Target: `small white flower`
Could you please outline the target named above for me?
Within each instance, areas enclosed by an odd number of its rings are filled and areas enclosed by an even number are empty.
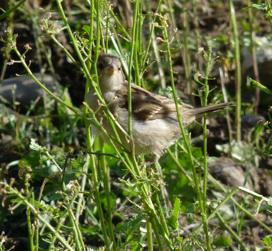
[[[43,147],[38,144],[37,144],[35,139],[31,138],[30,149],[34,150],[35,151],[42,151],[43,149]]]

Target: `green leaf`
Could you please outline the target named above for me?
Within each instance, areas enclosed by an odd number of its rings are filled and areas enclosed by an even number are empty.
[[[181,206],[181,202],[179,198],[175,198],[174,205],[172,212],[172,214],[169,220],[170,224],[174,229],[178,229],[179,227],[179,217]]]
[[[217,247],[231,247],[232,245],[232,240],[230,236],[224,234],[220,236],[214,240],[213,245],[215,245]]]
[[[267,10],[267,5],[264,3],[260,3],[262,4],[253,4],[251,5],[253,9],[254,8],[260,10]]]
[[[116,199],[117,199],[115,194],[111,192],[109,194],[103,193],[102,192],[100,196],[101,198],[101,202],[104,209],[105,207],[105,209],[110,211],[114,210],[114,209],[116,206]]]
[[[272,248],[272,236],[265,236],[263,240],[264,246],[267,247]]]
[[[257,81],[249,77],[247,79],[247,85],[250,86],[250,85],[255,87],[268,94],[272,95],[272,90],[268,89],[268,88]]]
[[[267,202],[269,206],[272,206],[272,197],[269,197],[269,198],[268,202]]]

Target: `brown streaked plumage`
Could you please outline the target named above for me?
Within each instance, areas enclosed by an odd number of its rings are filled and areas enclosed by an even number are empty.
[[[154,154],[157,161],[164,151],[164,150],[173,144],[180,136],[180,130],[177,118],[176,106],[173,100],[160,95],[154,94],[136,85],[131,84],[132,100],[132,130],[136,154],[147,153]],[[128,125],[128,85],[121,68],[121,63],[118,57],[107,54],[102,54],[99,58],[98,62],[99,82],[100,87],[105,100],[109,108],[123,129],[127,131]],[[195,108],[187,104],[183,104],[179,106],[180,111],[184,125],[186,126],[193,122],[198,116],[204,113],[220,110],[230,105],[229,103],[223,103],[212,105],[205,107]],[[88,98],[88,103],[93,110],[97,110],[100,106],[94,93],[90,92]],[[124,136],[123,144],[130,151],[131,147],[126,141]],[[111,133],[108,125],[103,119],[105,128]]]

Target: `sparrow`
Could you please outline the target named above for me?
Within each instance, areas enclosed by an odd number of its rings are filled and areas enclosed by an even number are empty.
[[[174,101],[166,97],[152,93],[134,84],[131,84],[131,96],[132,112],[131,116],[132,122],[132,134],[135,154],[149,154],[153,155],[155,161],[159,160],[165,150],[175,143],[181,136],[181,132],[177,116],[176,106]],[[121,127],[128,133],[128,89],[129,87],[124,75],[120,59],[116,56],[108,54],[103,54],[99,56],[97,63],[98,79],[100,90],[109,109]],[[181,102],[178,107],[181,115],[184,126],[188,126],[202,114],[219,110],[231,105],[228,103],[223,103],[197,108]],[[104,127],[111,136],[113,131],[104,117],[101,111],[103,107],[94,92],[91,90],[87,96],[87,103],[101,120]],[[124,148],[131,152],[131,142],[125,141],[125,137],[121,137]]]

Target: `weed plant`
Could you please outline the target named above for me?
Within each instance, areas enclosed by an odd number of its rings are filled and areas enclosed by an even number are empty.
[[[19,244],[26,250],[227,250],[250,250],[255,245],[246,240],[246,236],[251,233],[247,224],[254,222],[262,234],[262,238],[258,246],[272,248],[271,199],[244,187],[232,188],[224,185],[209,174],[208,137],[208,123],[206,114],[202,120],[202,147],[192,145],[192,135],[183,125],[182,115],[177,112],[182,137],[165,154],[159,162],[149,166],[146,156],[135,156],[133,145],[131,110],[131,89],[128,96],[130,118],[127,132],[122,129],[106,105],[99,87],[96,64],[100,53],[111,53],[120,57],[129,87],[135,83],[149,90],[167,93],[178,107],[180,100],[180,90],[182,86],[178,79],[175,67],[178,60],[182,60],[184,74],[183,89],[187,94],[195,94],[191,101],[205,106],[213,102],[234,101],[235,109],[227,111],[232,115],[225,116],[226,110],[216,114],[228,123],[228,150],[225,155],[232,156],[238,144],[244,143],[241,130],[242,89],[241,56],[241,29],[233,1],[226,7],[221,1],[204,4],[216,8],[225,7],[230,37],[226,38],[223,34],[213,37],[200,31],[201,1],[172,1],[168,0],[148,1],[137,0],[116,2],[115,6],[109,0],[69,1],[51,1],[39,9],[34,1],[9,1],[0,15],[0,21],[5,22],[7,34],[3,43],[3,65],[0,78],[5,78],[10,65],[33,79],[44,91],[47,98],[42,107],[41,115],[26,116],[11,112],[9,108],[3,107],[0,131],[12,136],[12,148],[19,152],[16,159],[2,165],[0,184],[2,204],[0,211],[0,222],[3,228],[0,238],[0,250],[21,250]],[[58,95],[48,89],[35,75],[35,71],[48,72],[54,75],[66,74],[57,67],[54,52],[60,53],[69,66],[74,68],[84,81],[84,100],[80,106],[75,106],[68,97],[67,90]],[[229,58],[235,69],[235,94],[230,96],[222,83],[223,96],[219,87],[215,90],[210,87],[220,56],[220,49],[227,45]],[[108,134],[95,112],[85,102],[88,93],[91,89],[95,92],[103,108],[103,112],[113,130],[112,135]],[[259,154],[265,152],[271,158],[271,141],[262,148],[262,139],[269,128],[269,121],[256,128],[253,143],[246,143]],[[26,22],[33,32],[33,43],[22,46],[21,33],[16,34],[16,23]],[[271,14],[271,3],[256,4],[246,0],[246,6],[251,10],[242,14],[249,15],[250,20],[254,20],[254,12]],[[7,226],[17,221],[19,229],[24,231],[22,241],[17,244],[16,235],[6,232]],[[119,138],[125,136],[132,146],[132,152],[125,151]],[[272,93],[259,83],[259,78],[248,80],[267,92]],[[74,81],[72,90],[78,90],[82,85]],[[256,157],[248,149],[250,161]],[[254,59],[256,52],[254,45],[251,52]],[[236,122],[231,128],[232,118]],[[15,179],[10,172],[16,172]],[[252,26],[250,32],[254,35],[254,30]],[[255,77],[258,71],[255,65]]]

